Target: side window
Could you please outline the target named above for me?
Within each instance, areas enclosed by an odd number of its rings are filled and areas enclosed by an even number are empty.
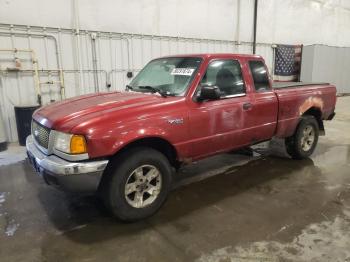
[[[249,61],[249,66],[253,77],[255,89],[256,91],[260,91],[269,90],[270,88],[269,82],[268,73],[264,64],[262,61]]]
[[[222,93],[222,97],[224,97],[232,95],[245,93],[245,88],[243,79],[241,69],[240,63],[236,60],[215,60],[209,64],[206,72],[204,76],[201,81],[201,85],[205,85],[216,86],[219,88]]]

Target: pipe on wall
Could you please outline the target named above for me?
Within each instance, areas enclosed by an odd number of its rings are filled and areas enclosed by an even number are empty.
[[[29,33],[13,32],[4,32],[0,31],[0,36],[6,36],[13,37],[11,36],[28,37],[43,38],[43,39],[47,38],[52,40],[54,42],[56,59],[57,67],[60,73],[60,87],[61,97],[63,98],[65,97],[64,88],[65,88],[64,83],[63,73],[62,66],[60,58],[60,51],[57,39],[56,38],[54,35],[46,34]]]
[[[254,3],[254,16],[253,27],[254,25],[253,30],[253,54],[257,53],[256,52],[256,41],[257,25],[257,18],[258,0],[255,0]]]
[[[112,36],[112,38],[118,38],[118,39],[122,38],[127,39],[131,37],[141,39],[141,38],[146,39],[160,40],[164,39],[183,42],[190,41],[196,41],[208,43],[216,42],[225,43],[237,44],[237,41],[227,40],[221,40],[205,38],[198,38],[184,37],[164,35],[137,34],[114,32],[100,31],[88,30],[80,30],[80,34],[84,31],[85,34],[96,33],[98,32],[100,38],[104,37],[108,37]],[[57,33],[59,32],[69,34],[73,33],[71,28],[46,27],[45,28],[48,33]],[[15,30],[27,30],[28,25],[15,24],[17,25],[12,25]],[[43,30],[43,27],[30,25],[31,30],[37,32]],[[4,29],[4,27],[7,31],[11,24],[4,23],[0,23],[0,30]],[[270,46],[274,43],[262,42],[257,43],[263,46]],[[241,44],[253,45],[251,41],[240,41],[240,45]],[[24,33],[25,36],[28,36],[28,33]]]
[[[241,10],[241,0],[237,0],[237,13],[236,11],[237,16],[236,33],[236,39],[238,46],[240,43],[240,24],[241,14],[240,16]]]
[[[99,87],[98,72],[97,59],[96,46],[96,42],[97,34],[95,33],[91,33],[91,43],[92,59],[92,63],[94,74],[94,78],[95,92],[99,92]]]
[[[79,71],[78,84],[78,94],[80,94],[80,91],[85,84],[82,72],[82,60],[80,51],[81,45],[80,32],[79,13],[78,4],[77,0],[73,0],[74,19],[75,39],[75,55],[77,63],[77,70]]]
[[[14,48],[12,49],[0,49],[0,52],[13,52],[15,55],[20,52],[29,53],[30,53],[31,57],[31,61],[33,66],[34,87],[37,98],[37,101],[36,101],[41,107],[42,102],[41,95],[41,89],[39,76],[38,71],[38,63],[35,51],[32,49],[20,49]],[[22,69],[14,67],[16,68],[8,68],[7,71],[11,71],[12,70],[17,73],[21,71],[21,70]],[[0,72],[2,71],[1,69]]]

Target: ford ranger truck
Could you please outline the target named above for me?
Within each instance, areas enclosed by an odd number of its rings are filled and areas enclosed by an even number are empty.
[[[222,54],[196,54],[164,57],[150,61],[129,84],[124,92],[95,93],[69,99],[42,107],[33,114],[32,125],[32,134],[26,139],[26,146],[30,162],[48,184],[70,191],[99,194],[114,216],[125,221],[135,221],[152,215],[162,206],[170,190],[172,182],[177,170],[181,165],[217,154],[243,148],[275,137],[284,138],[287,151],[292,159],[301,159],[309,157],[316,147],[319,135],[325,135],[323,121],[332,119],[335,115],[336,87],[326,83],[278,83],[273,85],[263,58],[256,55]]]

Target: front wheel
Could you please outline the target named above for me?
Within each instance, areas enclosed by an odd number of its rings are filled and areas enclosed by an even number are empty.
[[[103,199],[105,204],[116,217],[124,221],[136,221],[150,216],[158,210],[164,202],[170,190],[172,174],[171,167],[167,158],[160,152],[150,148],[140,148],[131,149],[115,159],[116,162],[107,179],[103,181],[104,185],[102,189]]]
[[[309,157],[314,151],[318,141],[319,133],[319,128],[318,124],[316,120],[313,116],[303,116],[293,136],[286,138],[285,142],[287,151],[290,156],[294,159],[303,159]]]

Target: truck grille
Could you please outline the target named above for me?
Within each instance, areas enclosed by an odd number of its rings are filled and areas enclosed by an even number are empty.
[[[46,149],[48,149],[49,140],[50,130],[49,128],[43,126],[36,122],[37,121],[32,120],[32,134],[35,140],[38,144]]]

